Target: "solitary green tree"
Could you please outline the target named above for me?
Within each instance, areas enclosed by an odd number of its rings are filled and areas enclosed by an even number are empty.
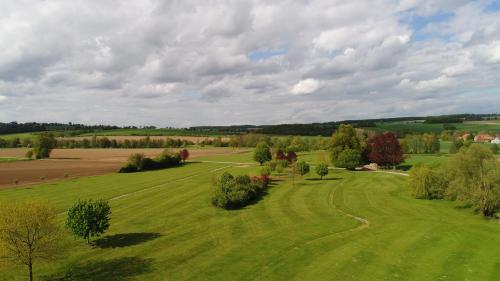
[[[310,169],[310,165],[306,162],[303,160],[296,162],[296,170],[298,174],[302,176],[308,173],[309,173]]]
[[[261,166],[264,162],[269,161],[272,159],[272,155],[269,146],[264,142],[258,143],[254,151],[254,160],[258,162]]]
[[[334,163],[337,167],[349,169],[347,170],[353,170],[361,164],[361,154],[358,150],[352,149],[344,149],[339,155]]]
[[[108,202],[103,200],[92,201],[91,199],[87,201],[78,201],[69,209],[66,225],[71,231],[74,234],[79,237],[86,239],[88,244],[90,243],[90,237],[99,236],[105,232],[110,227],[110,218],[111,210]]]
[[[38,136],[38,138],[35,143],[33,148],[33,152],[36,158],[38,159],[49,158],[51,152],[55,147],[57,143],[57,142],[53,135],[51,134],[43,133]]]
[[[328,175],[329,170],[328,169],[328,165],[325,163],[320,163],[320,164],[316,166],[316,172],[320,177],[322,180],[324,176]]]
[[[28,268],[29,280],[33,281],[33,265],[35,261],[42,260],[50,260],[55,258],[61,253],[63,249],[61,241],[61,230],[56,221],[56,211],[51,205],[43,201],[27,201],[23,203],[9,203],[0,205],[0,251],[9,261],[27,266]]]

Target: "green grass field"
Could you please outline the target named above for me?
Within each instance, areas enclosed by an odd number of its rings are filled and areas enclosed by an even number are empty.
[[[0,135],[0,138],[5,139],[11,139],[15,138],[24,139],[32,139],[36,137],[36,133],[19,133],[17,134],[6,134]]]
[[[0,162],[8,162],[21,161],[25,161],[30,160],[32,159],[25,158],[21,158],[5,157],[0,157]]]
[[[408,121],[400,121],[396,122],[392,122],[376,123],[376,129],[380,131],[391,131],[396,132],[407,131],[413,133],[428,133],[432,132],[437,133],[443,132],[444,128],[443,124],[427,124],[422,122]],[[492,121],[469,121],[467,122],[450,124],[460,131],[468,131],[472,133],[487,132],[494,134],[500,134],[500,122]]]
[[[261,200],[241,210],[229,211],[214,208],[210,203],[212,177],[226,170],[236,174],[257,173],[259,167],[255,165],[248,166],[226,163],[191,163],[182,167],[164,170],[132,174],[116,174],[69,180],[56,183],[0,191],[0,202],[42,197],[53,203],[61,214],[59,218],[62,224],[65,218],[65,212],[76,199],[101,198],[110,200],[113,212],[110,230],[91,247],[82,240],[68,239],[69,249],[66,258],[47,264],[35,264],[35,280],[357,280],[497,280],[500,275],[500,225],[497,221],[483,219],[469,209],[460,208],[454,202],[417,200],[411,197],[405,176],[368,172],[332,171],[326,180],[319,181],[313,173],[297,181],[294,188],[289,180],[278,181]],[[25,268],[2,267],[0,271],[0,280],[26,280]],[[246,162],[251,161],[251,153],[235,155],[207,157],[203,160]],[[314,153],[300,156],[315,161],[322,158]]]

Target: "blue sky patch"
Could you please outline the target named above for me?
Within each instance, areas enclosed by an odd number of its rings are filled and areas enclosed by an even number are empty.
[[[421,41],[429,39],[436,37],[436,34],[431,34],[424,29],[430,24],[435,23],[440,23],[444,22],[449,21],[455,16],[453,12],[438,12],[430,16],[419,16],[415,15],[407,18],[403,22],[410,25],[413,31],[412,40],[417,41]],[[450,39],[445,36],[441,36],[437,38],[447,41]]]
[[[265,50],[258,50],[250,52],[248,55],[251,61],[256,61],[268,59],[275,56],[279,56],[284,55],[287,53],[286,49],[282,49],[272,50],[267,49]]]

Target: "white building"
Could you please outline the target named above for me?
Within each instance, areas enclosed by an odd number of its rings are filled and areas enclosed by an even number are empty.
[[[496,144],[500,144],[500,136],[497,136],[496,138],[491,141],[491,143]]]

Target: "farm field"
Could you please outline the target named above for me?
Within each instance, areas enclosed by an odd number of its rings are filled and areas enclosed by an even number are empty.
[[[94,135],[105,136],[142,136],[146,135],[155,136],[218,136],[217,132],[205,131],[192,130],[172,129],[114,129],[112,130],[107,130],[97,131],[92,133],[82,134],[82,136],[90,136]]]
[[[376,128],[380,131],[391,131],[395,132],[400,131],[405,131],[413,133],[428,133],[430,132],[439,133],[444,130],[444,124],[441,123],[437,124],[427,124],[422,122],[408,121],[400,121],[396,122],[392,122],[376,123]],[[449,125],[456,127],[457,130],[462,131],[468,131],[472,133],[487,132],[495,134],[500,134],[500,122],[496,122],[494,121],[467,121],[463,123],[454,123]]]
[[[50,159],[27,161],[2,161],[1,159],[15,159],[22,158],[29,149],[19,148],[17,149],[0,149],[0,188],[6,188],[21,185],[38,183],[46,181],[51,181],[77,177],[99,175],[116,172],[127,160],[130,154],[137,153],[142,153],[149,157],[153,157],[161,153],[165,149],[54,149]],[[190,158],[195,159],[202,156],[224,154],[239,153],[247,150],[232,150],[220,148],[190,148]],[[14,184],[17,179],[18,184]]]
[[[116,174],[67,180],[24,188],[0,190],[0,202],[36,197],[47,199],[58,208],[61,225],[66,217],[64,213],[77,199],[100,198],[109,199],[113,210],[110,230],[90,247],[82,240],[67,238],[69,249],[66,258],[50,264],[35,265],[35,279],[40,280],[357,280],[497,280],[500,275],[500,225],[497,221],[483,219],[469,209],[459,208],[454,202],[417,200],[411,197],[405,176],[368,172],[331,171],[327,179],[321,181],[313,174],[298,179],[294,186],[286,179],[276,182],[261,200],[240,210],[228,211],[214,208],[210,203],[212,176],[227,171],[237,174],[257,174],[260,168],[256,165],[241,165],[226,162],[246,163],[251,159],[251,153],[199,157],[208,163],[193,162],[179,168],[132,174]],[[0,267],[0,280],[25,280],[25,268]],[[301,156],[312,158],[322,157],[312,153]]]

